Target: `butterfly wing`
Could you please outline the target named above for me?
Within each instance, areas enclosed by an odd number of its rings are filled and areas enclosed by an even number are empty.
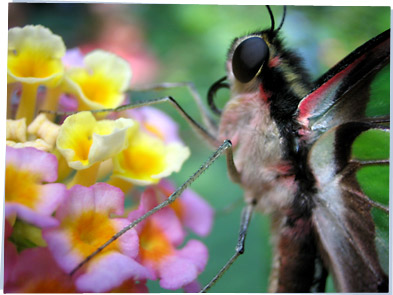
[[[381,261],[387,261],[388,227],[388,181],[389,135],[387,123],[389,119],[389,93],[386,100],[378,96],[371,100],[372,82],[389,61],[390,49],[390,31],[386,31],[360,47],[316,82],[318,86],[300,102],[298,110],[298,120],[302,127],[301,131],[304,141],[311,146],[308,161],[315,177],[318,191],[314,199],[314,206],[312,218],[317,238],[319,250],[326,266],[332,275],[337,289],[342,292],[387,291],[388,286],[387,267],[383,267]],[[366,141],[367,137],[369,146],[365,149],[370,155],[365,156],[357,152]],[[374,152],[378,148],[386,151],[382,155]],[[382,188],[385,192],[377,192]]]
[[[363,120],[367,117],[374,117],[387,115],[385,114],[373,114],[369,116],[368,106],[370,103],[370,97],[371,83],[378,72],[385,67],[389,61],[390,49],[390,31],[389,29],[361,46],[349,55],[324,75],[317,81],[315,89],[302,100],[298,107],[298,120],[303,128],[305,133],[313,139],[317,138],[332,127],[350,121]],[[379,97],[377,100],[386,102],[389,98]]]

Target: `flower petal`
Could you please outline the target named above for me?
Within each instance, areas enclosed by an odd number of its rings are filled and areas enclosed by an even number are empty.
[[[129,139],[133,132],[136,130],[137,126],[136,122],[130,119],[119,118],[115,121],[106,120],[97,122],[96,128],[94,129],[93,138],[93,142],[90,149],[89,156],[89,162],[93,163],[105,160],[110,158],[114,156],[120,152],[127,147]]]
[[[160,266],[159,272],[160,278],[160,286],[165,289],[174,290],[178,289],[193,282],[197,278],[198,272],[196,266],[190,261],[185,259],[177,258],[171,258],[164,262]]]
[[[79,291],[84,292],[106,292],[121,285],[126,280],[130,278],[135,278],[136,280],[150,278],[151,276],[148,270],[134,260],[126,256],[116,252],[111,252],[93,261],[89,265],[87,272],[79,276],[75,281]]]
[[[85,68],[73,68],[68,71],[66,79],[70,92],[77,96],[81,103],[81,110],[86,110],[108,108],[114,108],[120,105],[124,99],[124,92],[128,87],[131,76],[131,70],[128,63],[114,54],[100,50],[95,50],[85,56],[84,60]]]
[[[190,153],[188,148],[178,143],[173,143],[167,144],[158,138],[141,130],[133,136],[132,140],[127,148],[113,158],[114,169],[113,174],[115,176],[138,185],[147,185],[158,182],[162,178],[168,176],[174,172],[178,172],[184,162],[188,157]]]
[[[183,285],[183,290],[187,293],[196,293],[200,292],[201,288],[201,287],[198,281],[196,280],[192,282],[184,286]]]
[[[58,84],[64,73],[64,69],[60,58],[65,54],[65,46],[60,36],[55,35],[48,29],[39,25],[35,26],[29,25],[22,28],[17,27],[11,28],[8,32],[8,61],[7,65],[8,75],[8,83],[19,81],[23,83],[38,83],[53,86]]]
[[[57,161],[56,157],[52,154],[38,150],[34,148],[26,147],[28,148],[17,149],[10,147],[6,147],[6,165],[13,165],[18,168],[27,171],[31,172],[35,174],[37,179],[41,181],[50,182],[56,181],[57,177]]]
[[[67,118],[61,126],[57,140],[57,147],[67,161],[70,167],[78,170],[85,169],[96,163],[110,158],[121,151],[127,146],[129,138],[133,132],[138,127],[134,120],[121,118],[115,121],[109,120],[97,121],[91,112],[80,112]]]
[[[57,263],[65,272],[69,272],[73,270],[84,258],[79,252],[74,251],[72,242],[69,235],[66,231],[59,229],[44,229],[42,233],[44,239],[47,243],[48,247]]]
[[[119,246],[121,252],[128,256],[132,258],[134,258],[138,255],[139,251],[139,239],[137,233],[135,229],[131,229],[118,238],[118,242]],[[128,219],[122,218],[115,218],[117,219],[113,219],[113,222],[114,226],[118,232],[128,225],[129,225],[130,221]]]
[[[206,265],[208,258],[208,251],[206,246],[201,242],[197,240],[190,240],[182,249],[178,250],[178,255],[183,258],[192,261],[196,266],[198,270],[198,272],[202,272],[204,269]]]
[[[142,127],[147,131],[155,135],[167,143],[176,142],[180,143],[182,142],[179,135],[178,126],[176,122],[169,116],[165,113],[158,109],[148,106],[139,108],[126,110],[127,115],[136,120],[140,122]]]
[[[45,181],[54,181],[57,177],[57,160],[54,155],[32,148],[27,148],[15,149],[7,146],[6,152],[5,205],[5,210],[6,216],[17,214],[20,218],[32,224],[42,227],[55,226],[59,222],[51,216],[66,196],[66,188],[64,184],[57,183],[55,184],[40,184]]]
[[[186,189],[182,194],[181,198],[179,198],[174,202],[170,206],[175,212],[177,216],[185,226],[190,229],[197,234],[201,236],[205,236],[209,234],[213,222],[214,212],[211,206],[206,201],[193,191],[190,189]],[[158,187],[166,198],[170,196],[174,192],[176,188],[169,180],[163,179],[158,185]]]
[[[71,293],[76,291],[72,278],[62,271],[56,264],[47,248],[38,247],[27,249],[21,252],[14,270],[14,275],[11,282],[8,283],[5,287],[6,292],[27,293]]]
[[[4,284],[6,285],[8,280],[12,280],[16,263],[17,263],[18,257],[18,253],[16,248],[14,244],[8,240],[12,233],[12,227],[9,222],[5,220],[4,245]]]
[[[54,218],[50,216],[45,216],[40,214],[25,206],[18,203],[7,203],[5,207],[5,215],[6,217],[16,215],[27,222],[42,228],[57,226],[58,225],[58,221]]]
[[[206,236],[209,234],[212,227],[214,215],[214,211],[207,201],[206,201],[193,191],[188,189],[183,192],[182,198],[178,200],[182,203],[182,208],[184,208],[184,212],[182,213],[184,225],[200,236]]]

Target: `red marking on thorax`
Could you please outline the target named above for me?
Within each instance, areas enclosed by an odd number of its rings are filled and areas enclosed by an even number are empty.
[[[277,66],[281,63],[281,60],[279,56],[277,56],[273,58],[269,61],[269,67],[272,68],[276,67]]]
[[[268,100],[271,96],[272,95],[271,92],[265,90],[262,83],[261,83],[259,87],[260,91],[260,96],[265,103],[268,103]]]

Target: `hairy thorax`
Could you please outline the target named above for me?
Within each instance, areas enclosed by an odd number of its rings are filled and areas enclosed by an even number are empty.
[[[285,208],[291,203],[294,194],[296,190],[296,186],[294,182],[294,176],[290,174],[291,168],[290,163],[283,159],[283,142],[276,124],[270,116],[268,103],[261,96],[260,90],[257,91],[237,94],[231,98],[224,108],[221,118],[219,134],[221,140],[229,139],[233,142],[235,164],[241,175],[241,185],[245,192],[246,201],[250,202],[254,199],[258,201],[258,208],[264,212],[269,213]]]

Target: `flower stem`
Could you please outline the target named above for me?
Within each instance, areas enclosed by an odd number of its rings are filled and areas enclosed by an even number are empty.
[[[90,186],[97,182],[97,177],[100,164],[100,162],[97,162],[90,167],[82,170],[78,170],[75,175],[73,179],[67,184],[68,188],[70,188],[75,185],[78,184],[85,186]]]
[[[61,83],[60,85],[55,87],[47,88],[45,98],[43,103],[41,107],[39,107],[43,110],[48,110],[53,111],[57,110],[58,105],[60,96],[61,92],[62,94],[62,90]],[[51,114],[47,113],[47,118],[52,121],[54,120],[55,114]]]
[[[11,83],[7,84],[7,119],[11,119],[13,118],[12,113],[13,113],[12,106],[12,100],[13,94],[16,88],[16,83]]]
[[[16,116],[16,119],[26,118],[26,124],[29,125],[32,121],[34,117],[35,113],[36,104],[37,92],[39,85],[40,84],[33,83],[35,84],[24,83],[22,86],[22,91],[18,108]]]
[[[133,186],[133,184],[132,183],[118,177],[112,175],[108,181],[106,182],[109,184],[116,187],[120,188],[123,192],[125,194],[130,191]]]

